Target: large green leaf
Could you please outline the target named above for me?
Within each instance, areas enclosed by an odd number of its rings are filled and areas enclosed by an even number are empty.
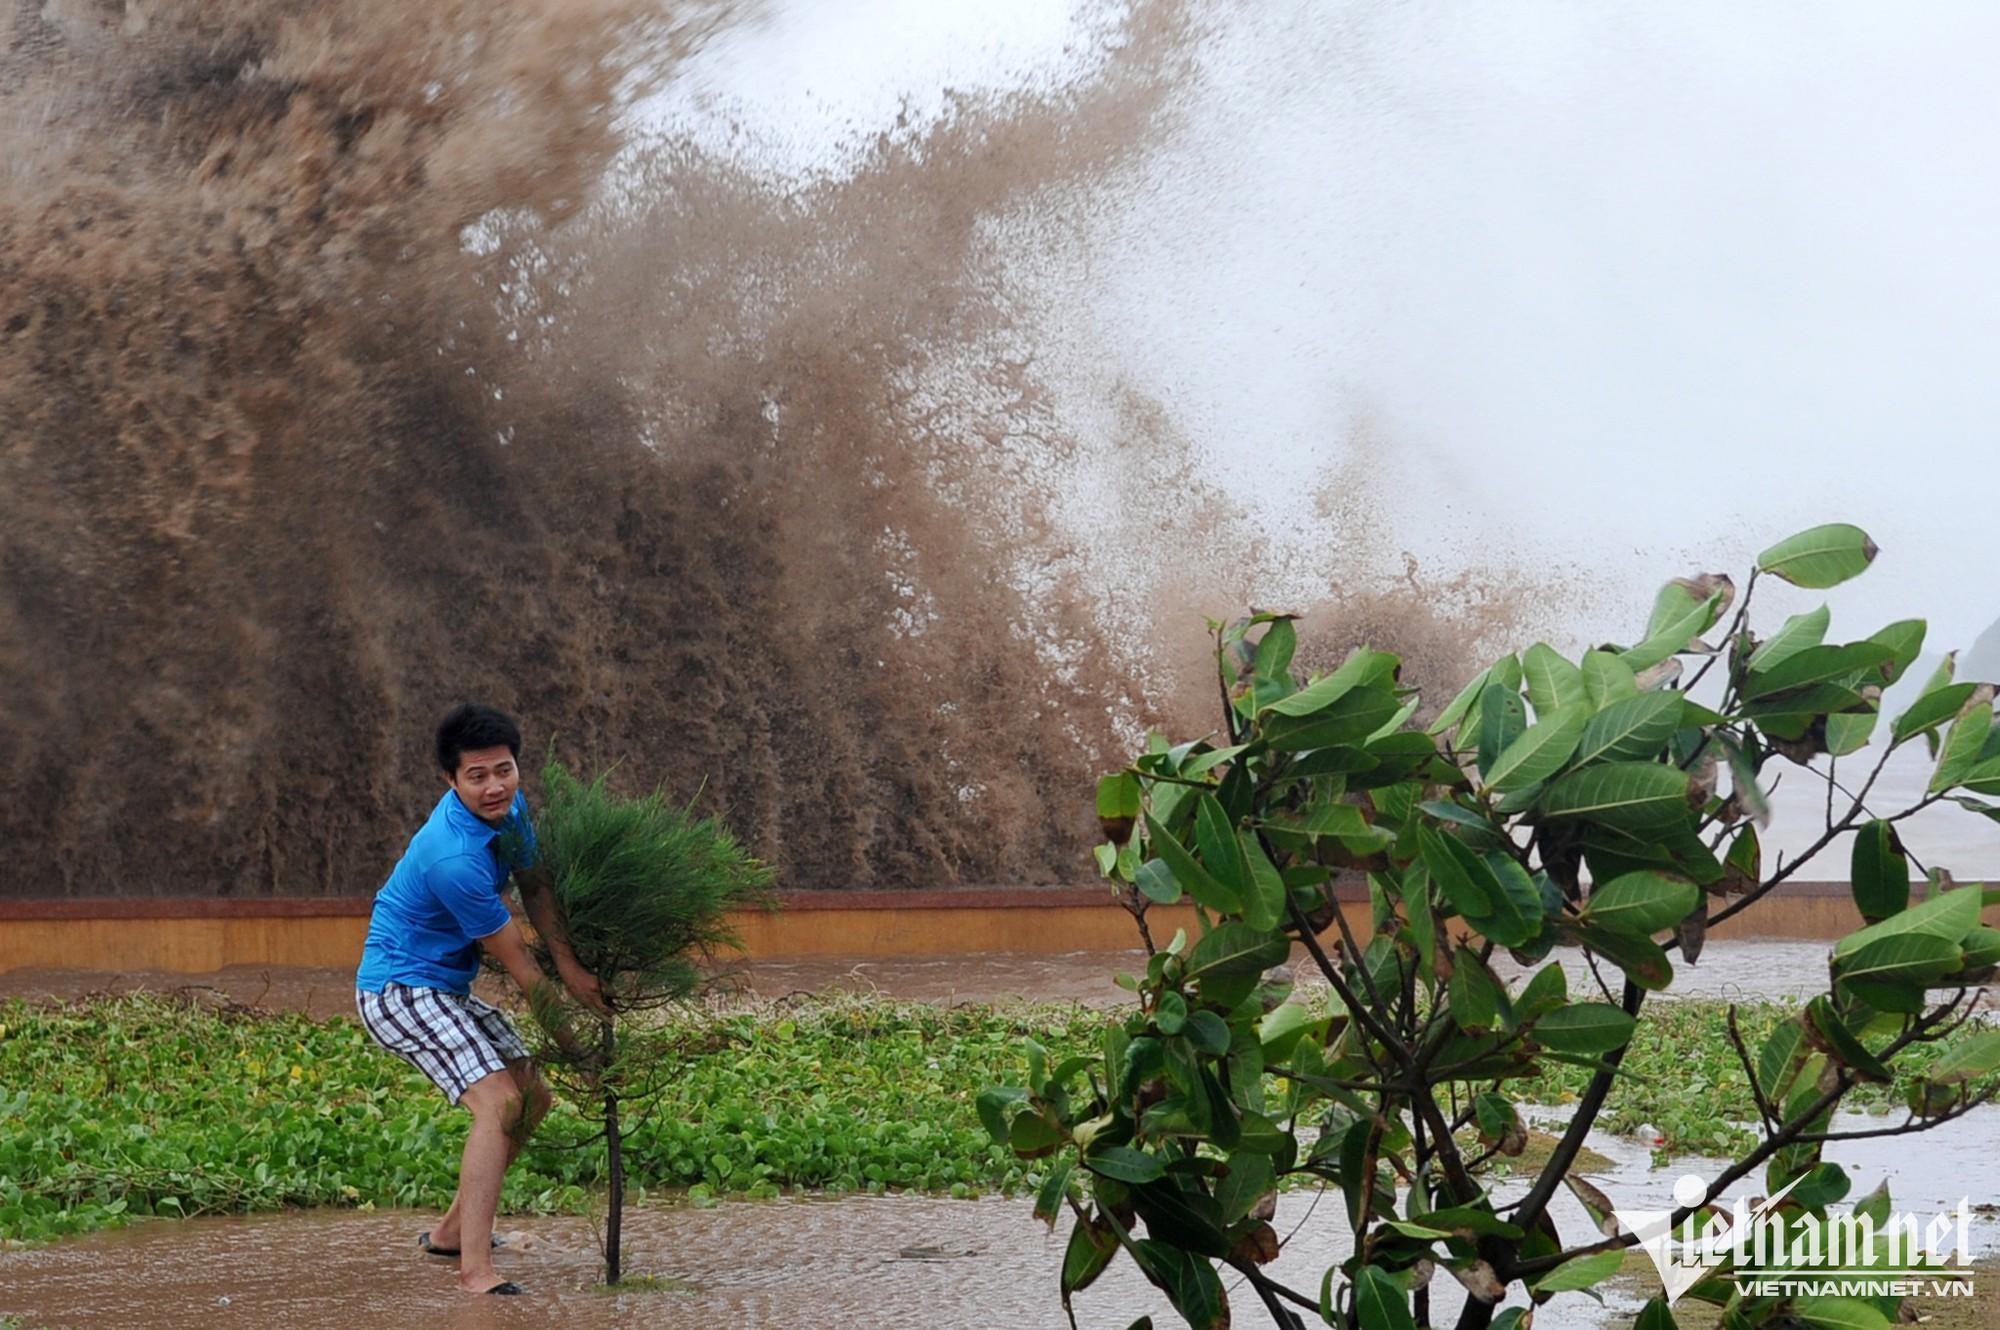
[[[1699,601],[1677,583],[1669,583],[1668,590],[1680,590],[1683,599],[1664,617],[1655,613],[1656,627],[1650,629],[1646,639],[1621,654],[1620,661],[1636,674],[1686,650],[1692,640],[1714,623],[1723,603],[1723,594],[1720,590]]]
[[[1958,683],[1943,682],[1927,689],[1892,725],[1892,736],[1898,743],[1932,729],[1956,716],[1979,686],[1974,682]],[[1950,668],[1951,661],[1940,667],[1941,673]]]
[[[1880,1010],[1915,1013],[1922,1010],[1924,988],[1961,967],[1964,953],[1956,943],[1928,934],[1912,933],[1879,939],[1855,951],[1838,963],[1835,972],[1836,984]]]
[[[1298,1003],[1289,1001],[1280,1004],[1262,1018],[1256,1028],[1266,1066],[1279,1067],[1288,1061],[1316,1020],[1312,1012]]]
[[[1140,781],[1131,772],[1120,772],[1101,777],[1097,785],[1096,810],[1100,820],[1135,820],[1139,815],[1142,791]]]
[[[1830,624],[1830,609],[1823,603],[1817,609],[1789,617],[1776,633],[1753,651],[1745,667],[1752,673],[1770,670],[1790,657],[1808,648],[1820,645]]]
[[[1758,569],[1809,590],[1831,588],[1865,571],[1879,550],[1861,528],[1841,522],[1810,528],[1772,546],[1759,556]]]
[[[1779,1023],[1766,1038],[1759,1050],[1756,1073],[1758,1083],[1767,1099],[1775,1103],[1782,1103],[1810,1052],[1805,1044],[1801,1028],[1796,1021],[1787,1020]]]
[[[1943,743],[1938,763],[1929,786],[1929,793],[1943,793],[1960,784],[1976,765],[1992,731],[1994,710],[1992,702],[1982,701],[1964,709],[1955,721]]]
[[[1254,660],[1254,671],[1257,676],[1269,679],[1283,678],[1288,670],[1296,648],[1296,630],[1290,617],[1281,617],[1272,622],[1257,645]]]
[[[1369,826],[1360,808],[1351,804],[1328,799],[1318,801],[1301,810],[1281,813],[1267,825],[1284,831],[1309,836],[1357,837],[1367,834]]]
[[[1108,1227],[1087,1222],[1080,1217],[1072,1230],[1065,1254],[1060,1279],[1063,1299],[1066,1306],[1071,1295],[1088,1287],[1108,1266],[1119,1247],[1116,1236]]]
[[[1229,1158],[1226,1174],[1216,1187],[1216,1200],[1222,1209],[1224,1224],[1234,1224],[1245,1218],[1258,1201],[1275,1189],[1276,1183],[1274,1168],[1269,1155],[1239,1150]]]
[[[1496,662],[1484,675],[1481,689],[1455,728],[1448,742],[1448,747],[1457,752],[1476,752],[1482,732],[1482,702],[1488,691],[1496,686],[1503,688],[1518,688],[1519,661],[1517,657],[1507,656]]]
[[[1845,936],[1834,945],[1834,957],[1837,962],[1875,941],[1908,933],[1923,933],[1943,938],[1955,944],[1962,944],[1967,936],[1980,922],[1982,892],[1976,887],[1966,887],[1942,893],[1881,921]]]
[[[1525,730],[1502,751],[1487,773],[1488,786],[1502,792],[1526,788],[1547,779],[1561,769],[1575,750],[1590,718],[1588,703],[1580,702],[1556,710]]]
[[[1643,693],[1609,705],[1590,719],[1577,745],[1573,760],[1578,767],[1601,761],[1646,760],[1658,757],[1682,723],[1685,704],[1682,695],[1669,691]]]
[[[1623,1262],[1625,1253],[1621,1248],[1577,1257],[1556,1267],[1529,1285],[1534,1292],[1543,1294],[1591,1289],[1617,1273]]]
[[[1613,762],[1584,768],[1558,780],[1542,795],[1538,806],[1546,819],[1582,818],[1633,833],[1656,831],[1687,820],[1689,813],[1689,777],[1679,769],[1650,762]]]
[[[1051,1168],[1037,1193],[1033,1214],[1052,1228],[1061,1209],[1075,1165],[1073,1160],[1063,1159]]]
[[[1164,859],[1154,858],[1145,861],[1138,866],[1133,878],[1134,884],[1140,892],[1153,902],[1161,904],[1176,904],[1182,897],[1183,892],[1178,880]]]
[[[1156,856],[1167,864],[1175,881],[1202,906],[1219,913],[1232,914],[1241,912],[1242,902],[1240,895],[1210,874],[1176,838],[1148,813],[1146,820],[1149,842]]]
[[[1277,929],[1285,920],[1286,889],[1282,875],[1269,858],[1256,834],[1246,829],[1239,833],[1242,852],[1249,867],[1250,885],[1244,896],[1243,921],[1252,928],[1267,931]]]
[[[1461,945],[1454,959],[1448,994],[1452,1017],[1462,1030],[1482,1032],[1511,1022],[1512,1008],[1503,985],[1472,949]]]
[[[1371,1330],[1416,1330],[1408,1294],[1388,1272],[1377,1266],[1367,1264],[1357,1273],[1354,1286],[1357,1310],[1361,1324]]]
[[[1618,965],[1632,981],[1648,991],[1657,991],[1670,986],[1673,973],[1671,963],[1662,948],[1649,937],[1576,920],[1565,920],[1560,925],[1561,933]]]
[[[1634,1321],[1633,1330],[1679,1330],[1665,1299],[1656,1296],[1647,1302]]]
[[[1425,826],[1418,831],[1420,853],[1432,880],[1437,883],[1454,909],[1464,917],[1483,917],[1491,912],[1501,888],[1480,856],[1455,838]]]
[[[1610,1052],[1627,1044],[1636,1025],[1635,1019],[1621,1008],[1600,1002],[1570,1004],[1541,1016],[1535,1023],[1535,1038],[1545,1046],[1559,1051],[1582,1054],[1600,1054]]]
[[[1865,711],[1830,714],[1827,718],[1825,746],[1828,753],[1835,757],[1852,755],[1866,746],[1880,719],[1879,705],[1872,705]]]
[[[1864,921],[1873,923],[1897,914],[1909,906],[1910,874],[1908,862],[1901,850],[1893,825],[1884,820],[1874,820],[1858,830],[1852,850],[1850,880],[1853,897]]]
[[[1859,708],[1864,700],[1858,692],[1843,685],[1824,683],[1743,704],[1742,715],[1757,722],[1759,728],[1775,737],[1791,740],[1801,738],[1819,717]]]
[[[1585,653],[1581,663],[1581,671],[1587,701],[1596,709],[1600,710],[1614,702],[1638,695],[1639,691],[1634,671],[1618,657],[1609,652],[1595,650]]]
[[[1987,1030],[1971,1036],[1954,1046],[1934,1063],[1927,1075],[1927,1079],[1938,1084],[1960,1084],[1979,1079],[2000,1069],[2000,1031]]]
[[[1307,716],[1292,717],[1274,709],[1262,721],[1264,737],[1275,752],[1295,752],[1357,743],[1364,740],[1400,710],[1402,704],[1393,689],[1382,685],[1357,685]]]
[[[1791,655],[1775,666],[1761,672],[1752,671],[1745,684],[1742,694],[1745,700],[1755,700],[1818,684],[1845,679],[1864,672],[1870,675],[1869,682],[1883,683],[1882,668],[1893,659],[1893,648],[1880,643],[1866,641],[1842,646],[1812,646]]]
[[[1565,707],[1586,701],[1580,669],[1545,643],[1537,642],[1523,655],[1523,674],[1529,697],[1538,717],[1545,717]]]
[[[1165,1293],[1192,1330],[1211,1330],[1229,1325],[1226,1296],[1211,1262],[1188,1252],[1172,1242],[1148,1238],[1134,1244],[1135,1258],[1150,1280]]]
[[[1527,945],[1541,933],[1545,909],[1541,890],[1525,868],[1510,853],[1495,850],[1482,857],[1494,887],[1490,909],[1483,914],[1468,917],[1468,921],[1486,937],[1502,946],[1519,947]]]
[[[1095,1148],[1083,1156],[1083,1164],[1094,1173],[1127,1184],[1140,1184],[1153,1181],[1165,1176],[1164,1166],[1158,1156],[1126,1146],[1112,1145]]]
[[[1010,1123],[1013,1112],[1027,1101],[1028,1093],[1024,1087],[990,1087],[981,1091],[974,1102],[976,1112],[993,1141],[1004,1146],[1010,1141]]]
[[[1434,736],[1444,734],[1466,717],[1490,681],[1493,671],[1491,666],[1467,683],[1431,724],[1426,732]]]
[[[1190,982],[1206,977],[1256,976],[1286,960],[1290,951],[1289,941],[1282,933],[1257,929],[1240,922],[1231,921],[1219,924],[1196,943],[1186,961],[1186,978]]]
[[[1500,755],[1527,727],[1526,704],[1517,690],[1496,683],[1489,685],[1481,699],[1479,717],[1480,723],[1477,759],[1481,772],[1489,771]]]
[[[1192,757],[1181,767],[1181,775],[1191,778],[1226,762],[1233,760],[1253,746],[1249,744],[1238,744],[1210,750]]]
[[[1356,688],[1365,685],[1383,685],[1392,678],[1398,662],[1394,655],[1361,647],[1333,673],[1278,701],[1267,708],[1267,712],[1296,718],[1315,715]]]
[[[2000,929],[1983,926],[1970,930],[1961,944],[1965,957],[1965,965],[1968,970],[1976,970],[2000,964]]]
[[[1965,775],[1960,783],[1964,789],[1986,795],[2000,795],[2000,753],[1981,758]],[[1954,797],[1953,801],[1972,811],[1979,812],[1996,821],[2000,820],[1993,807],[1978,800],[1968,800],[1963,797]]]
[[[1433,1210],[1424,1215],[1422,1222],[1427,1226],[1446,1230],[1460,1236],[1495,1236],[1510,1239],[1519,1239],[1524,1235],[1521,1229],[1500,1219],[1486,1201],[1475,1204],[1449,1207]]]
[[[1535,971],[1523,989],[1515,1005],[1517,1017],[1522,1022],[1532,1021],[1565,1005],[1568,1000],[1566,975],[1560,964],[1550,963]]]
[[[1692,882],[1643,871],[1624,875],[1612,881],[1595,886],[1583,908],[1583,917],[1593,923],[1634,933],[1650,934],[1676,925],[1692,911],[1701,899],[1701,889]]]
[[[1218,798],[1203,790],[1197,800],[1196,833],[1203,861],[1213,877],[1241,902],[1251,886],[1250,871],[1234,827]]]
[[[1724,874],[1721,884],[1722,894],[1739,894],[1746,893],[1761,883],[1761,845],[1755,825],[1747,825],[1741,828],[1731,843],[1724,860]]]
[[[1807,1038],[1835,1061],[1846,1067],[1863,1080],[1887,1085],[1893,1078],[1891,1072],[1848,1026],[1827,996],[1813,998],[1801,1018],[1808,1024]]]
[[[1825,1297],[1806,1297],[1793,1300],[1792,1313],[1795,1318],[1820,1330],[1891,1330],[1892,1322],[1886,1314],[1870,1302],[1855,1298]]]
[[[1927,631],[1927,622],[1921,619],[1898,621],[1871,635],[1869,640],[1882,643],[1890,647],[1893,654],[1886,680],[1886,684],[1895,684],[1921,652]]]

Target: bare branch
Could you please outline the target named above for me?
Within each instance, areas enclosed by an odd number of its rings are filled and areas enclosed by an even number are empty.
[[[1273,1307],[1272,1298],[1280,1298],[1306,1308],[1317,1316],[1319,1308],[1318,1302],[1268,1277],[1253,1263],[1238,1257],[1232,1256],[1225,1258],[1227,1263],[1242,1273],[1265,1300],[1267,1308]],[[1304,1324],[1295,1320],[1291,1323],[1280,1320],[1279,1325]],[[1274,1320],[1280,1309],[1273,1309]]]
[[[1405,1069],[1413,1068],[1412,1052],[1407,1045],[1393,1030],[1389,1029],[1349,986],[1328,957],[1296,901],[1288,898],[1288,906],[1292,921],[1299,931],[1300,940],[1313,957],[1321,972],[1357,1021],[1392,1052]],[[1340,911],[1340,903],[1335,901],[1335,910]]]
[[[1913,1113],[1907,1116],[1904,1122],[1890,1127],[1838,1132],[1802,1133],[1793,1138],[1793,1143],[1819,1143],[1921,1133],[1953,1120],[1994,1100],[2000,1093],[2000,1085],[1987,1090],[1946,1112],[1927,1119],[1920,1119]]]
[[[1798,1141],[1805,1133],[1805,1127],[1838,1102],[1856,1082],[1852,1072],[1842,1067],[1836,1073],[1835,1083],[1748,1154],[1711,1181],[1695,1205],[1677,1208],[1669,1217],[1670,1225],[1678,1225],[1780,1150]],[[1515,1264],[1500,1272],[1503,1279],[1524,1278],[1580,1256],[1626,1247],[1637,1241],[1634,1235],[1629,1234]],[[1960,990],[1949,1003],[1926,1013],[1876,1055],[1885,1062],[1913,1042],[1931,1038],[1965,999],[1966,990]]]
[[[1761,1124],[1767,1131],[1780,1122],[1779,1115],[1764,1094],[1738,1027],[1738,1008],[1733,1002],[1729,1007],[1727,1021],[1727,1032],[1742,1065],[1760,1115]]]
[[[1844,816],[1788,865],[1782,862],[1770,878],[1709,919],[1709,926],[1713,928],[1747,908],[1788,878],[1839,835],[1850,829],[1865,806],[1865,801],[1898,744],[1892,743],[1885,750]],[[1916,808],[1898,816],[1908,816]]]
[[[1515,1207],[1512,1222],[1524,1230],[1531,1228],[1539,1219],[1581,1150],[1587,1133],[1595,1122],[1613,1082],[1616,1071],[1630,1047],[1629,1042],[1607,1054],[1604,1067],[1594,1074],[1580,1099],[1563,1136],[1527,1195]],[[1629,979],[1625,983],[1623,1009],[1629,1016],[1636,1017],[1645,999],[1645,990]]]

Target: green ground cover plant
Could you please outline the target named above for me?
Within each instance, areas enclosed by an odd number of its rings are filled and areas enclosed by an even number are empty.
[[[36,1241],[103,1228],[145,1214],[174,1217],[304,1206],[442,1207],[451,1195],[467,1122],[400,1061],[381,1056],[353,1020],[229,1012],[141,995],[54,1007],[0,1004],[0,1239]],[[863,998],[828,998],[718,1015],[697,1010],[661,1013],[662,1030],[680,1060],[646,1113],[627,1125],[628,1168],[639,1189],[685,1189],[696,1203],[725,1196],[773,1196],[798,1187],[837,1193],[911,1189],[965,1196],[1032,1185],[1035,1171],[986,1139],[967,1088],[1010,1074],[1023,1037],[1066,1051],[1095,1039],[1097,1018],[1074,1008],[944,1009]],[[508,1178],[501,1206],[507,1213],[585,1212],[605,1181],[599,1104],[561,1100]]]
[[[0,1006],[0,1239],[34,1242],[121,1224],[135,1217],[250,1212],[290,1206],[441,1206],[449,1196],[466,1125],[397,1061],[380,1057],[351,1020],[225,1011],[152,996],[44,1007],[15,1002]],[[1023,1038],[1064,1059],[1098,1044],[1113,1017],[1077,1006],[939,1007],[844,996],[718,1014],[684,1011],[663,1027],[684,1061],[655,1114],[637,1124],[630,1159],[640,1186],[705,1202],[807,1189],[828,1193],[912,1190],[964,1196],[1037,1189],[1045,1174],[988,1140],[965,1084],[1018,1076]],[[1664,1003],[1634,1041],[1600,1125],[1616,1132],[1650,1121],[1667,1135],[1666,1152],[1715,1151],[1714,1124],[1755,1117],[1716,1003]],[[510,1178],[502,1209],[511,1214],[587,1211],[601,1183],[602,1151],[566,1148],[595,1129],[596,1104],[561,1103]],[[1588,1073],[1556,1066],[1522,1097],[1558,1108],[1582,1090]],[[1782,1009],[1742,1008],[1746,1038],[1776,1027]],[[1882,1091],[1898,1103],[1906,1083]]]

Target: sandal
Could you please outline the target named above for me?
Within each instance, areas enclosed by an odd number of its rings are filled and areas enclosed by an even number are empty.
[[[461,1249],[456,1247],[448,1248],[434,1245],[430,1240],[432,1234],[428,1230],[420,1233],[417,1244],[422,1252],[429,1255],[447,1258],[456,1258],[462,1255]],[[490,1248],[496,1250],[505,1245],[504,1240],[495,1233],[490,1240]]]

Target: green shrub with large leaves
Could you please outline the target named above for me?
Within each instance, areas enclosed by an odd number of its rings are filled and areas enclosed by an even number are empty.
[[[1881,696],[1919,657],[1925,624],[1907,620],[1853,642],[1829,643],[1825,608],[1753,632],[1747,610],[1759,577],[1829,588],[1865,570],[1877,549],[1857,527],[1830,524],[1787,539],[1763,553],[1742,594],[1719,574],[1668,582],[1637,640],[1566,657],[1542,642],[1493,663],[1425,724],[1393,654],[1363,646],[1325,677],[1299,677],[1293,619],[1265,612],[1213,629],[1225,725],[1186,743],[1155,737],[1130,766],[1099,783],[1100,868],[1138,920],[1150,957],[1144,975],[1119,977],[1138,1002],[1094,1056],[1050,1061],[1031,1044],[1026,1085],[986,1090],[978,1104],[989,1131],[1024,1157],[1049,1161],[1035,1213],[1071,1224],[1059,1285],[1064,1308],[1122,1253],[1198,1328],[1229,1323],[1221,1266],[1231,1266],[1276,1322],[1400,1330],[1432,1323],[1432,1283],[1450,1282],[1459,1327],[1525,1324],[1519,1303],[1591,1288],[1617,1270],[1628,1243],[1602,1193],[1572,1170],[1650,995],[1673,983],[1673,952],[1692,962],[1710,925],[1743,912],[1838,841],[1850,839],[1853,898],[1867,924],[1832,948],[1827,989],[1754,1049],[1735,1040],[1761,1116],[1760,1143],[1711,1184],[1710,1199],[1761,1167],[1789,1225],[1820,1223],[1850,1183],[1821,1153],[1845,1092],[1892,1076],[1898,1054],[1951,1033],[2000,959],[2000,931],[1981,925],[1982,889],[1914,868],[1897,829],[1916,809],[1947,799],[2000,822],[2000,747],[1991,686],[1954,680],[1949,657],[1908,708],[1881,726]],[[1298,1181],[1337,1190],[1344,1204],[1315,1210],[1311,1221],[1343,1225],[1353,1252],[1310,1289],[1287,1288],[1264,1271],[1281,1246],[1272,1222],[1278,1189]],[[1555,1061],[1593,1072],[1547,1165],[1503,1197],[1491,1182],[1493,1160],[1522,1152],[1525,1135],[1514,1088]],[[1984,1032],[1930,1067],[1896,1130],[1923,1130],[1989,1098],[2000,1033]],[[1825,832],[1797,859],[1768,863],[1758,840],[1776,763],[1805,768],[1829,787]],[[1687,1295],[1724,1305],[1726,1325],[1889,1325],[1897,1300],[1755,1301],[1718,1275]],[[1912,808],[1878,809],[1869,799],[1890,753],[1919,742],[1935,753],[1935,779]],[[1300,943],[1332,989],[1331,1010],[1295,1001],[1280,970]],[[1146,910],[1188,900],[1200,929],[1155,949]],[[1526,965],[1580,955],[1592,980],[1575,994],[1557,963],[1510,983],[1493,966],[1499,951]],[[1598,1231],[1558,1233],[1548,1203],[1567,1186],[1598,1223]],[[1364,888],[1373,928],[1359,930],[1338,907],[1337,885]],[[1857,782],[1836,768],[1876,740]],[[1652,1328],[1674,1324],[1658,1300],[1641,1319]]]

